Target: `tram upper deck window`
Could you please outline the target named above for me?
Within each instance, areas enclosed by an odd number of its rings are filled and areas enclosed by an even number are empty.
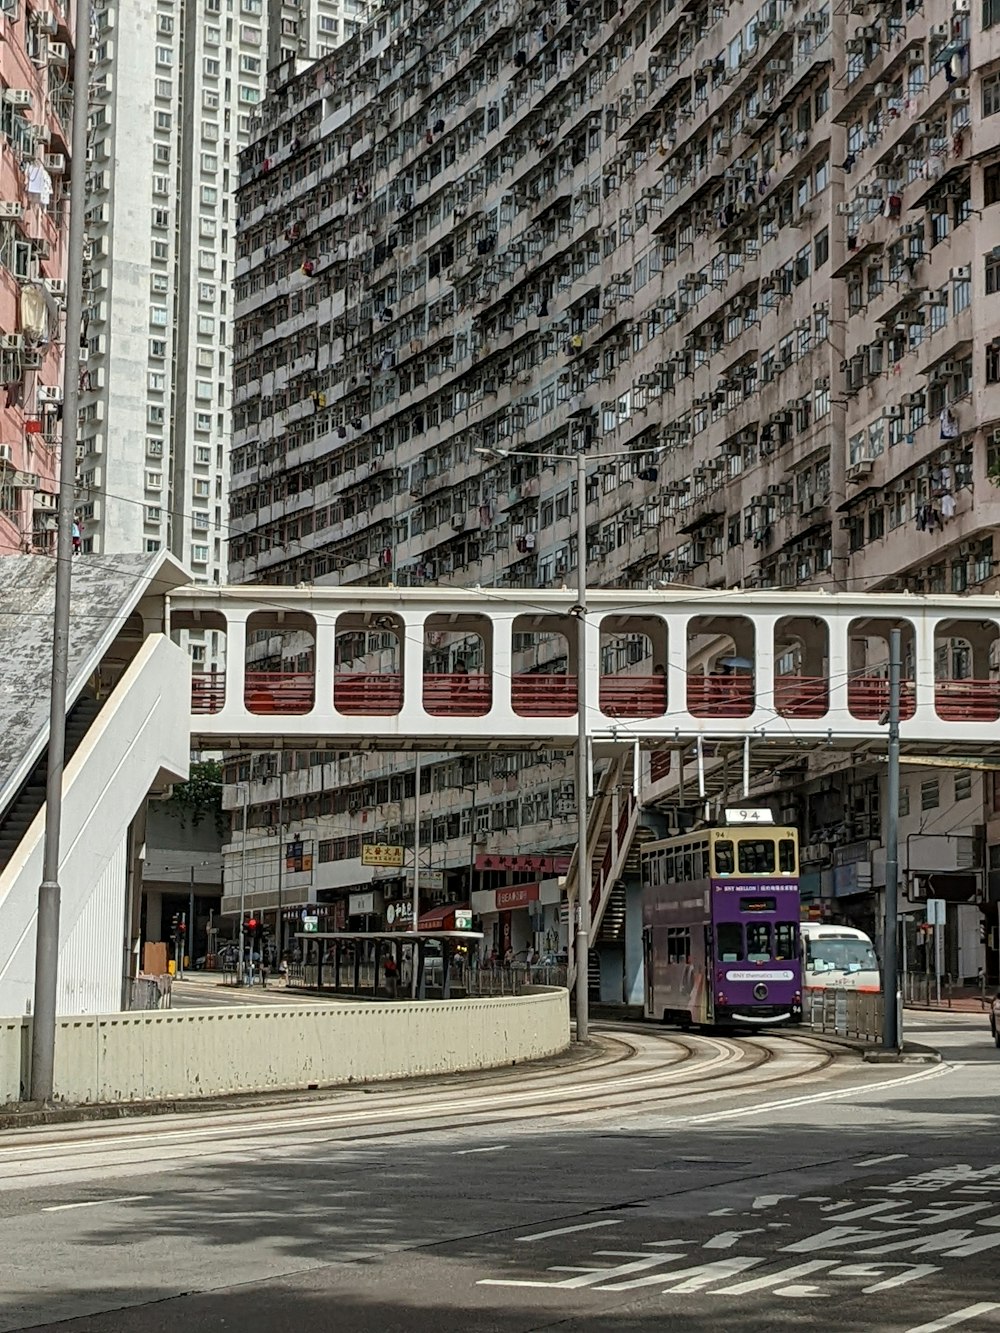
[[[796,870],[796,852],[794,839],[783,838],[778,841],[779,861],[779,871],[784,874],[794,874]]]
[[[739,872],[743,874],[764,875],[775,873],[775,839],[740,839],[737,847]]]
[[[743,946],[743,930],[741,925],[737,923],[719,923],[717,927],[717,960],[725,963],[741,961],[744,957]]]
[[[734,853],[734,846],[732,840],[717,840],[714,845],[715,873],[719,875],[729,875],[733,873],[735,868]]]

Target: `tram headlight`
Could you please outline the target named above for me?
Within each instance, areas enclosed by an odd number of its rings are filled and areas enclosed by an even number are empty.
[[[716,999],[717,1004],[724,1007],[727,1003],[726,993],[720,990],[717,994]]]

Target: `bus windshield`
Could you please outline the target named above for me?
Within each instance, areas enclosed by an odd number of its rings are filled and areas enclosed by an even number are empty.
[[[806,943],[806,967],[809,972],[839,972],[878,971],[878,963],[873,947],[868,940],[850,938],[821,937],[808,939]]]

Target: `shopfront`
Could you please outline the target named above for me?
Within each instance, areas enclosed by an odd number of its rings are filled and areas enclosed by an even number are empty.
[[[561,877],[527,884],[513,885],[477,892],[472,895],[472,911],[481,921],[485,957],[493,953],[501,960],[510,952],[516,961],[524,961],[529,949],[533,949],[540,960],[549,957],[554,959],[565,952],[567,945],[565,922],[560,919],[564,882]]]

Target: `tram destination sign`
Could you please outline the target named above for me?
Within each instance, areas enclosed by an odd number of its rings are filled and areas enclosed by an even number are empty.
[[[725,813],[725,823],[735,825],[774,825],[774,818],[772,812],[769,808],[726,808]]]

